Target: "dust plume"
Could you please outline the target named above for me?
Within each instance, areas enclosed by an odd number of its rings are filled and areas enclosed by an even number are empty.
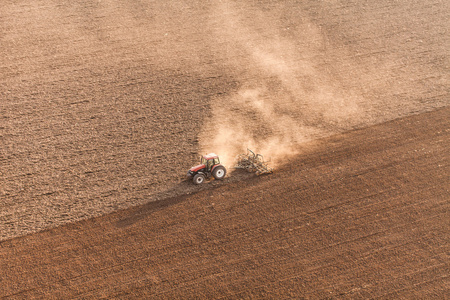
[[[212,115],[204,125],[204,131],[200,134],[201,152],[216,151],[222,158],[223,163],[229,167],[233,165],[235,156],[249,148],[271,159],[273,168],[284,162],[285,158],[298,153],[298,145],[307,141],[333,133],[347,127],[358,118],[360,109],[358,103],[362,100],[356,94],[342,89],[339,85],[319,64],[323,57],[318,58],[324,46],[323,39],[319,29],[306,19],[294,28],[285,27],[283,32],[273,29],[281,26],[271,23],[278,21],[257,8],[248,6],[245,10],[246,16],[230,2],[221,2],[212,14],[217,42],[224,44],[224,55],[231,67],[235,70],[240,86],[234,93],[213,99],[211,103]]]

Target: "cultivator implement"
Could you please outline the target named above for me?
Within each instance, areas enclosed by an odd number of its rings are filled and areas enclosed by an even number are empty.
[[[236,169],[244,169],[248,171],[249,172],[255,172],[257,176],[263,174],[272,173],[273,169],[268,166],[269,161],[264,161],[264,157],[260,154],[256,154],[252,151],[249,149],[247,149],[247,154],[241,154],[237,156],[237,162],[235,166]]]

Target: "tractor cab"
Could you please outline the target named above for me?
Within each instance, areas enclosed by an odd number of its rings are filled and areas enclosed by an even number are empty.
[[[201,157],[201,164],[205,166],[207,171],[209,171],[210,172],[213,166],[221,164],[220,163],[219,157],[216,154],[212,153],[209,154]]]
[[[203,183],[204,179],[212,176],[216,179],[220,180],[224,178],[226,173],[225,167],[220,164],[220,160],[216,153],[211,153],[201,157],[200,165],[195,166],[190,169],[187,174],[188,178],[193,178],[194,183],[199,184]]]

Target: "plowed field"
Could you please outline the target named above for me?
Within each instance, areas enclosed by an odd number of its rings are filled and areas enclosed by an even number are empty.
[[[232,1],[99,1],[5,0],[0,11],[0,267],[0,298],[275,298],[445,298],[449,290],[450,111],[449,106],[449,5],[444,1],[368,1],[249,1],[243,4]],[[223,182],[211,181],[199,187],[183,179],[186,172],[206,152],[217,152],[230,168],[232,157],[249,146],[271,158],[276,172],[262,177],[234,171]]]
[[[225,183],[192,195],[170,198],[23,237],[5,241],[1,245],[2,296],[6,298],[112,298],[247,298],[251,297],[274,298],[298,297],[313,298],[445,298],[449,287],[449,159],[450,135],[448,115],[450,110],[446,108],[430,113],[405,118],[321,140],[305,146],[304,153],[272,175]]]

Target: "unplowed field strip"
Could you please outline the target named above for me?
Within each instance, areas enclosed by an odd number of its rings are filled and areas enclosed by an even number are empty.
[[[303,145],[301,153],[271,175],[249,178],[213,186],[195,193],[131,208],[100,217],[65,225],[30,235],[0,242],[0,258],[2,285],[0,296],[5,299],[34,298],[196,298],[200,297],[229,299],[254,297],[273,298],[399,298],[445,298],[449,284],[449,227],[450,190],[449,169],[450,127],[448,107],[431,112],[399,119],[367,128],[349,132]]]

